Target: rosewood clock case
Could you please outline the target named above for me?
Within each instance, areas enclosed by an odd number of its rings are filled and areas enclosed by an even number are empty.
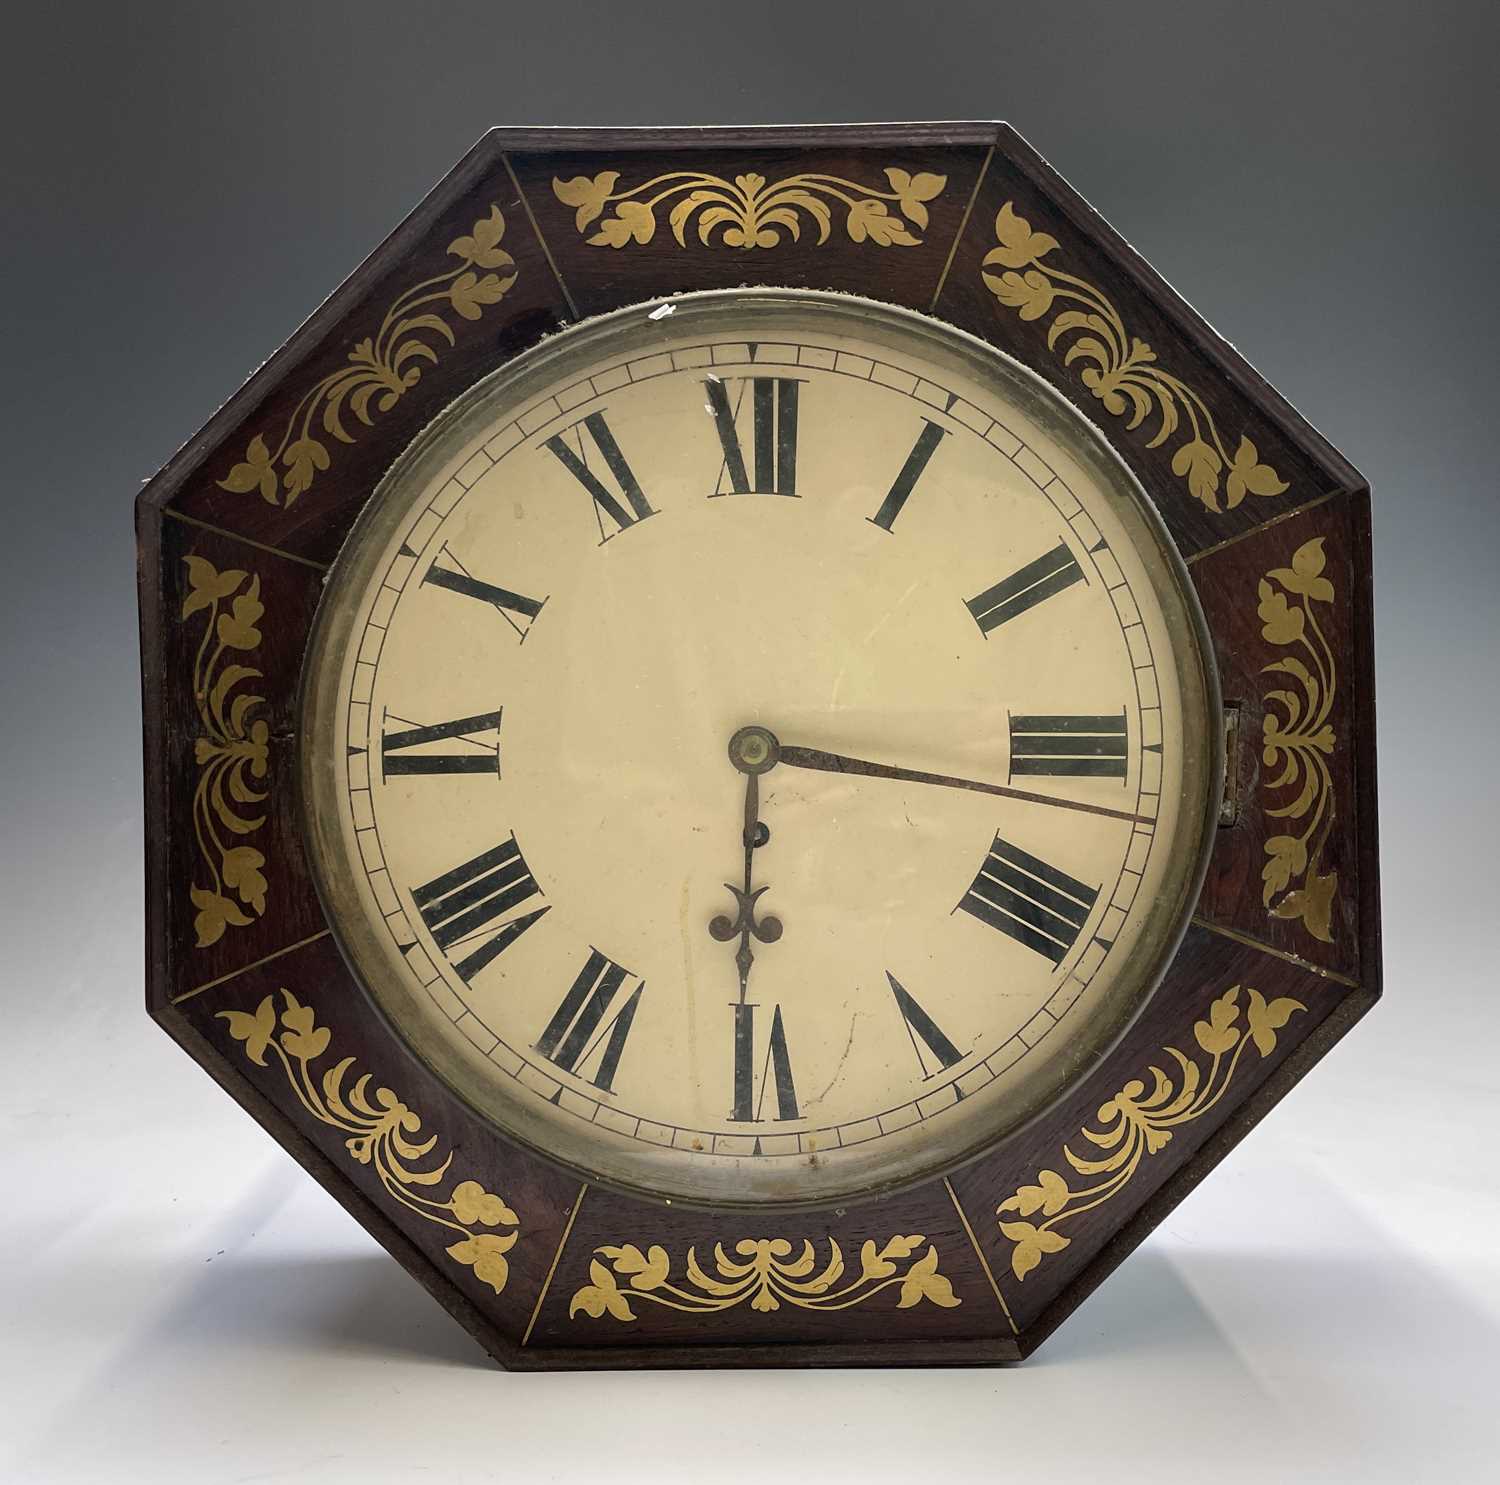
[[[1011,1362],[1025,1357],[1348,1029],[1380,993],[1368,491],[1356,473],[1007,126],[982,123],[791,129],[493,130],[147,487],[138,501],[148,835],[147,1001],[151,1015],[504,1365],[521,1368]],[[438,1080],[377,1015],[343,960],[314,884],[298,788],[301,663],[331,565],[374,488],[420,431],[473,382],[581,318],[672,294],[748,284],[852,293],[932,316],[981,339],[1036,373],[1095,426],[1144,489],[1184,562],[1206,622],[1223,699],[1224,803],[1196,911],[1161,984],[1123,1040],[1043,1116],[971,1160],[911,1188],[819,1209],[684,1207],[592,1183],[506,1138]]]

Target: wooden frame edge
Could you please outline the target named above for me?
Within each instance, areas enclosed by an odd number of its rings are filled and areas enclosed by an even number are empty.
[[[1011,151],[1016,164],[1042,188],[1057,197],[1061,209],[1112,258],[1137,288],[1178,330],[1184,341],[1196,344],[1241,397],[1260,409],[1328,475],[1324,493],[1369,488],[1365,478],[1283,394],[1269,383],[1240,348],[1218,331],[1199,310],[1118,231],[1036,148],[1010,124],[999,125],[1000,148]]]
[[[266,1132],[276,1145],[292,1157],[325,1193],[331,1197],[496,1361],[509,1369],[522,1349],[494,1326],[391,1220],[382,1209],[355,1186],[341,1170],[310,1141],[294,1123],[233,1066],[226,1061],[174,1006],[151,1006],[150,1014],[154,1022]]]
[[[1057,1295],[1034,1323],[1022,1331],[1018,1339],[1022,1360],[1029,1358],[1266,1116],[1353,1027],[1379,999],[1379,993],[1363,988],[1351,989],[1322,1023],[1290,1052],[1284,1061],[1106,1243],[1071,1283]]]
[[[384,271],[387,260],[422,242],[447,205],[500,159],[490,131],[484,135],[430,188],[399,222],[293,330],[168,460],[135,497],[137,512],[163,509],[214,450],[278,384],[319,351],[325,329],[347,315]]]

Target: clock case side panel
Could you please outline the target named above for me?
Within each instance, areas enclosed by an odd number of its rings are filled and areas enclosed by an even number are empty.
[[[523,208],[493,132],[486,135],[211,417],[147,484],[136,501],[141,512],[164,511],[325,566],[334,560],[351,524],[395,456],[466,386],[567,323],[571,313]]]
[[[1146,1015],[1095,1073],[1037,1125],[951,1177],[953,1185],[1018,1327],[1022,1355],[1030,1355],[1085,1296],[1098,1286],[1352,1027],[1378,998],[1372,991],[1344,986],[1195,925]],[[1167,1137],[1144,1140],[1154,1099],[1173,1122],[1154,1126]],[[1107,1170],[1080,1170],[1068,1152],[1087,1162],[1109,1161],[1117,1152],[1130,1156]],[[1220,1059],[1210,1051],[1228,1027],[1236,1040]],[[1273,1011],[1267,1023],[1253,1004],[1252,990]],[[1123,1140],[1107,1141],[1122,1128]]]
[[[152,1013],[328,929],[305,863],[295,788],[296,694],[304,640],[321,593],[322,571],[225,535],[172,519],[144,505],[138,508],[146,809],[147,1004]]]
[[[1046,379],[1104,434],[1148,490],[1186,559],[1330,494],[1366,490],[1364,478],[1326,439],[1013,129],[1001,124],[995,153],[978,192],[933,312],[1022,361]],[[1241,458],[1245,483],[1232,479]]]
[[[152,1011],[153,1018],[166,1034],[328,1194],[500,1365],[510,1367],[519,1347],[484,1311],[461,1294],[441,1268],[390,1218],[382,1205],[346,1180],[341,1163],[318,1148],[276,1104],[248,1084],[241,1073],[180,1012],[170,1006]]]
[[[807,288],[860,294],[912,309],[929,310],[989,156],[996,125],[978,123],[730,129],[497,131],[530,212],[579,318],[680,292],[745,286]]]
[[[1224,1121],[1180,1168],[1159,1185],[1147,1202],[1111,1235],[1083,1270],[1059,1290],[1051,1302],[1022,1331],[1018,1339],[1021,1359],[1029,1358],[1148,1237],[1354,1027],[1380,998],[1377,991],[1360,989],[1347,991],[1337,1006]]]
[[[498,1335],[505,1360],[522,1342],[578,1196],[579,1182],[504,1139],[469,1112],[375,1018],[333,941],[326,937],[171,1008],[173,1035],[191,1037],[216,1076],[227,1067],[237,1099],[258,1117],[267,1103],[291,1128],[298,1134],[293,1154],[308,1147],[328,1162],[319,1167],[327,1187],[349,1207],[351,1192],[364,1200],[359,1214],[376,1213],[380,1240],[393,1226],[402,1236],[401,1252],[415,1249],[424,1264],[423,1282],[439,1281],[488,1328],[481,1339],[493,1353]]]
[[[1266,525],[1193,561],[1189,570],[1212,632],[1233,736],[1227,781],[1235,818],[1219,827],[1195,919],[1260,945],[1269,953],[1309,965],[1337,980],[1378,992],[1381,981],[1368,496],[1359,492],[1337,496]]]
[[[884,1360],[887,1347],[927,1351],[949,1343],[969,1349],[974,1360],[1015,1360],[1013,1331],[980,1256],[943,1182],[937,1181],[884,1198],[819,1209],[717,1210],[648,1203],[604,1188],[590,1187],[533,1330],[533,1346],[543,1353],[576,1358],[587,1353],[643,1359],[642,1364],[710,1364],[729,1347],[746,1348],[744,1355],[781,1357],[834,1347],[845,1365],[865,1347],[871,1360]]]

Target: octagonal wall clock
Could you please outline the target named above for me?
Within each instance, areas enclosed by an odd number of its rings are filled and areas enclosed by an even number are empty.
[[[503,1364],[519,1367],[1004,1362],[1025,1357],[1372,1004],[1379,989],[1368,494],[1361,479],[1008,128],[988,123],[834,128],[493,131],[145,490],[138,504],[148,811],[148,1002],[151,1014]]]

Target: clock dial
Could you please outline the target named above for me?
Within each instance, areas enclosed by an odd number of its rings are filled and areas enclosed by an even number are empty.
[[[611,315],[558,337],[467,393],[410,449],[377,492],[334,571],[307,663],[305,780],[316,871],[340,941],[369,992],[414,1051],[497,1126],[597,1178],[682,1201],[822,1201],[911,1180],[983,1147],[1041,1110],[1104,1052],[1149,996],[1197,889],[1216,800],[1215,702],[1194,600],[1138,489],[1087,424],[1025,371],[966,337],[914,315],[838,295],[732,290]]]

